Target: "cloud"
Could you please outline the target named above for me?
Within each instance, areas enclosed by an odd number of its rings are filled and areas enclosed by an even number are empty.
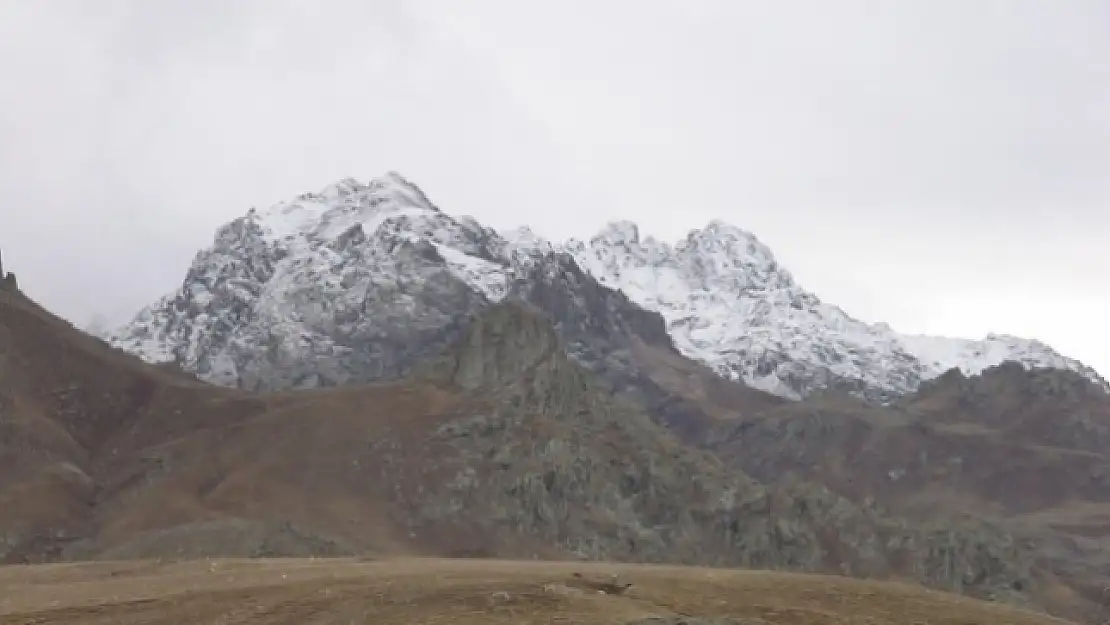
[[[863,0],[543,2],[422,0],[299,2],[280,0],[43,2],[5,3],[0,10],[0,164],[0,242],[26,288],[54,309],[82,323],[97,311],[117,320],[178,283],[186,264],[217,226],[253,206],[272,203],[349,175],[367,178],[395,168],[416,181],[444,208],[500,227],[526,223],[553,237],[583,235],[609,219],[635,219],[645,231],[673,239],[717,217],[757,232],[806,286],[858,316],[911,330],[973,335],[993,331],[1035,335],[1110,372],[1110,337],[1074,323],[1099,303],[1110,266],[1110,63],[1110,9],[1097,0],[875,3]]]

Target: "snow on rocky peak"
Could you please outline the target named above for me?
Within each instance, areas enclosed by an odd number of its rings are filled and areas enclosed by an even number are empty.
[[[600,284],[622,292],[632,303],[661,315],[676,349],[725,376],[784,397],[799,398],[822,388],[836,388],[881,401],[912,390],[955,366],[970,374],[1010,359],[1028,366],[1077,370],[1110,389],[1093,371],[1036,341],[993,335],[980,341],[900,335],[884,324],[865,324],[803,289],[755,235],[717,220],[672,244],[643,236],[634,222],[613,222],[589,239],[553,243],[524,228],[498,234],[469,217],[453,217],[439,210],[418,187],[393,172],[364,184],[350,178],[261,211],[253,210],[218,229],[211,246],[197,254],[179,289],[139,312],[132,322],[110,335],[109,342],[153,362],[172,361],[214,383],[258,389],[330,385],[402,375],[413,362],[438,352],[473,313],[511,293],[528,293],[523,282],[566,271],[568,256]]]
[[[634,303],[663,315],[675,346],[686,356],[705,363],[722,375],[784,397],[797,399],[821,388],[836,387],[880,402],[916,389],[923,380],[934,378],[955,367],[969,375],[1005,361],[1018,361],[1028,368],[1041,367],[1075,370],[1110,391],[1110,386],[1095,371],[1037,341],[993,334],[981,340],[903,335],[883,323],[871,325],[854,318],[802,288],[755,234],[716,220],[673,244],[645,237],[632,222],[612,222],[587,241],[573,239],[561,244],[541,243],[571,254],[583,269],[604,285],[624,292]]]
[[[504,258],[504,240],[472,219],[451,217],[437,209],[418,188],[394,172],[363,185],[351,178],[262,211],[253,210],[218,229],[212,246],[197,254],[180,288],[139,312],[134,320],[113,334],[109,342],[153,362],[174,360],[211,383],[260,389],[329,385],[401,374],[405,364],[426,350],[433,354],[446,328],[456,326],[486,303],[503,298],[508,288],[508,263]]]

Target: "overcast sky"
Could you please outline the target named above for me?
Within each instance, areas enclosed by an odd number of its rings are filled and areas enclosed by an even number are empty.
[[[886,320],[900,330],[977,337],[991,331],[1036,337],[1110,374],[1110,6],[1105,0],[663,0],[348,1],[232,0],[0,1],[0,250],[28,294],[80,325],[99,312],[118,322],[179,283],[195,251],[210,243],[214,228],[256,206],[263,207],[350,175],[362,180],[396,169],[418,184],[449,214],[471,214],[495,228],[527,224],[548,237],[585,236],[611,219],[634,219],[646,233],[673,240],[717,217],[756,233],[807,288],[864,320]]]

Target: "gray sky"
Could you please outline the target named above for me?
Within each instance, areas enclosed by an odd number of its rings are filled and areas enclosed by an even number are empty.
[[[672,239],[717,217],[757,233],[806,287],[862,319],[887,321],[901,330],[978,337],[991,330],[1038,337],[1110,374],[1110,57],[1110,5],[1103,0],[676,0],[530,1],[114,0],[0,1],[0,249],[27,292],[78,324],[101,312],[117,322],[178,284],[195,251],[210,242],[214,228],[255,206],[263,207],[349,175],[364,180],[394,168],[422,186],[444,210],[502,228],[525,223],[551,238],[588,234],[609,219],[633,219],[648,233]]]

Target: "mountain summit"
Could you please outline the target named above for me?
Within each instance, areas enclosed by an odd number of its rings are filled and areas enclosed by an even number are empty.
[[[501,234],[469,217],[454,217],[438,209],[416,185],[393,172],[364,184],[349,178],[262,211],[252,210],[217,230],[212,246],[198,253],[179,288],[143,310],[108,338],[112,344],[154,362],[174,361],[212,383],[254,389],[329,386],[398,377],[458,337],[462,323],[487,306],[513,294],[529,301],[540,291],[550,301],[555,291],[534,284],[558,279],[564,302],[534,302],[546,310],[554,306],[574,315],[580,329],[589,324],[583,319],[604,315],[607,327],[623,325],[636,308],[662,317],[666,346],[726,377],[785,398],[798,399],[824,388],[842,389],[871,400],[888,401],[955,367],[968,375],[1009,360],[1027,367],[1075,370],[1108,391],[1110,386],[1093,370],[1037,341],[997,335],[978,340],[902,335],[883,324],[868,325],[805,290],[753,234],[717,220],[672,244],[644,236],[633,222],[614,222],[589,239],[551,243],[525,227]],[[620,293],[620,298],[601,297],[609,308],[585,310],[584,293],[599,293],[598,289]],[[595,331],[574,355],[587,361]]]

